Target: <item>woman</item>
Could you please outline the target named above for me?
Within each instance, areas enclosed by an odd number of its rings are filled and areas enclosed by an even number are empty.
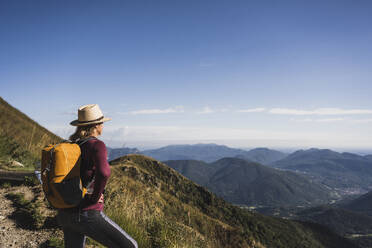
[[[107,152],[105,144],[96,138],[102,134],[103,122],[110,120],[110,118],[105,118],[97,104],[93,104],[81,106],[78,110],[78,119],[71,122],[70,124],[77,127],[75,133],[70,136],[70,140],[81,144],[81,177],[83,185],[87,188],[87,193],[79,207],[70,209],[59,210],[57,218],[63,229],[65,245],[66,248],[79,248],[85,246],[86,235],[91,238],[108,247],[124,247],[137,248],[138,246],[135,240],[131,237],[115,223],[111,220],[103,213],[104,201],[104,189],[110,174],[110,168],[107,159]]]

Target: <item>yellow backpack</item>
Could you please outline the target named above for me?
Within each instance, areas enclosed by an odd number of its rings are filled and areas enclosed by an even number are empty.
[[[70,208],[78,206],[86,193],[86,188],[83,187],[80,176],[81,148],[80,146],[90,139],[85,139],[79,144],[74,143],[67,141],[58,144],[46,146],[42,151],[41,172],[42,187],[47,199],[54,208]]]

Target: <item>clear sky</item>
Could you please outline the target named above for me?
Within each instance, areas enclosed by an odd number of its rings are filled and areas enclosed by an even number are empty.
[[[356,0],[233,1],[224,0],[108,1],[0,0],[0,96],[49,130],[66,137],[75,129],[68,124],[77,117],[77,109],[80,105],[98,103],[105,114],[114,120],[105,123],[103,139],[111,147],[127,146],[143,148],[178,143],[215,143],[248,148],[262,146],[274,148],[283,147],[355,148],[372,149],[372,1]]]

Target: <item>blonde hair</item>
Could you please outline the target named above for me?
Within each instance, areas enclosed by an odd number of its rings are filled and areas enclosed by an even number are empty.
[[[97,123],[99,124],[95,124],[83,126],[77,126],[77,127],[75,131],[68,139],[74,142],[75,142],[82,139],[86,138],[92,135],[93,132],[95,127],[102,123]]]

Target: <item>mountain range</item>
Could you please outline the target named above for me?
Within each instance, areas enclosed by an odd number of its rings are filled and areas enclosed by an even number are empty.
[[[143,154],[154,158],[160,161],[175,160],[200,160],[206,162],[213,162],[225,157],[236,157],[241,158],[255,162],[263,164],[268,164],[274,162],[283,158],[287,156],[287,154],[278,151],[265,148],[258,148],[247,151],[242,149],[231,148],[223,145],[209,144],[196,144],[194,145],[172,145],[164,147],[158,149],[148,150],[141,152]]]
[[[259,163],[264,165],[268,165],[276,161],[278,161],[286,157],[287,157],[288,154],[278,151],[266,148],[256,148],[251,150],[250,150],[241,154],[235,156],[235,157]]]
[[[367,155],[363,156],[347,152],[341,153],[326,149],[318,149],[314,148],[306,150],[299,150],[289,154],[266,148],[257,148],[247,151],[214,144],[197,144],[195,145],[172,145],[152,150],[146,150],[139,153],[141,153],[161,161],[178,160],[194,160],[203,161],[207,163],[213,162],[226,157],[234,157],[243,159],[248,161],[255,162],[284,170],[289,170],[302,174],[312,181],[326,186],[334,190],[343,195],[356,194],[360,194],[369,191],[372,187],[372,155]],[[203,184],[199,180],[198,176],[192,177],[195,182]],[[200,173],[201,178],[207,178]]]
[[[334,189],[338,189],[341,193],[346,194],[370,191],[372,187],[372,161],[369,156],[362,156],[350,153],[340,153],[326,149],[317,149],[313,148],[308,150],[300,150],[293,153],[282,159],[271,164],[274,167],[303,173],[314,180]]]
[[[270,217],[248,211],[232,205],[219,198],[204,188],[192,182],[164,164],[151,158],[140,155],[129,155],[110,162],[112,169],[113,175],[110,179],[107,195],[107,213],[119,223],[124,219],[129,226],[137,226],[139,232],[152,235],[156,240],[156,247],[184,247],[280,247],[285,248],[296,247],[346,247],[351,248],[357,246],[345,239],[336,236],[328,229],[320,225],[304,222],[292,221]],[[162,233],[167,233],[168,239],[172,239],[173,246],[168,246],[169,242],[160,240]]]
[[[247,151],[214,144],[199,144],[195,145],[174,145],[163,147],[158,149],[141,151],[141,153],[161,161],[178,160],[194,160],[203,161],[207,163],[213,162],[226,157],[231,157],[240,158],[251,162],[255,162],[284,170],[288,170],[303,174],[310,180],[326,186],[342,195],[359,194],[369,191],[372,187],[372,155],[367,155],[363,156],[347,152],[341,153],[326,149],[318,149],[314,148],[306,150],[298,150],[288,155],[284,153],[266,148],[258,148]],[[198,183],[204,185],[205,180],[209,180],[209,176],[203,175],[200,170],[199,175],[189,176]],[[205,166],[200,169],[205,170]]]
[[[267,206],[309,205],[325,203],[335,196],[331,194],[330,190],[323,186],[312,182],[303,176],[289,171],[282,171],[275,169],[256,163],[237,158],[224,158],[212,163],[206,163],[202,161],[188,160],[179,160],[165,161],[164,163],[173,168],[188,178],[201,185],[206,187],[213,192],[230,202],[237,204],[252,206],[262,205]]]

